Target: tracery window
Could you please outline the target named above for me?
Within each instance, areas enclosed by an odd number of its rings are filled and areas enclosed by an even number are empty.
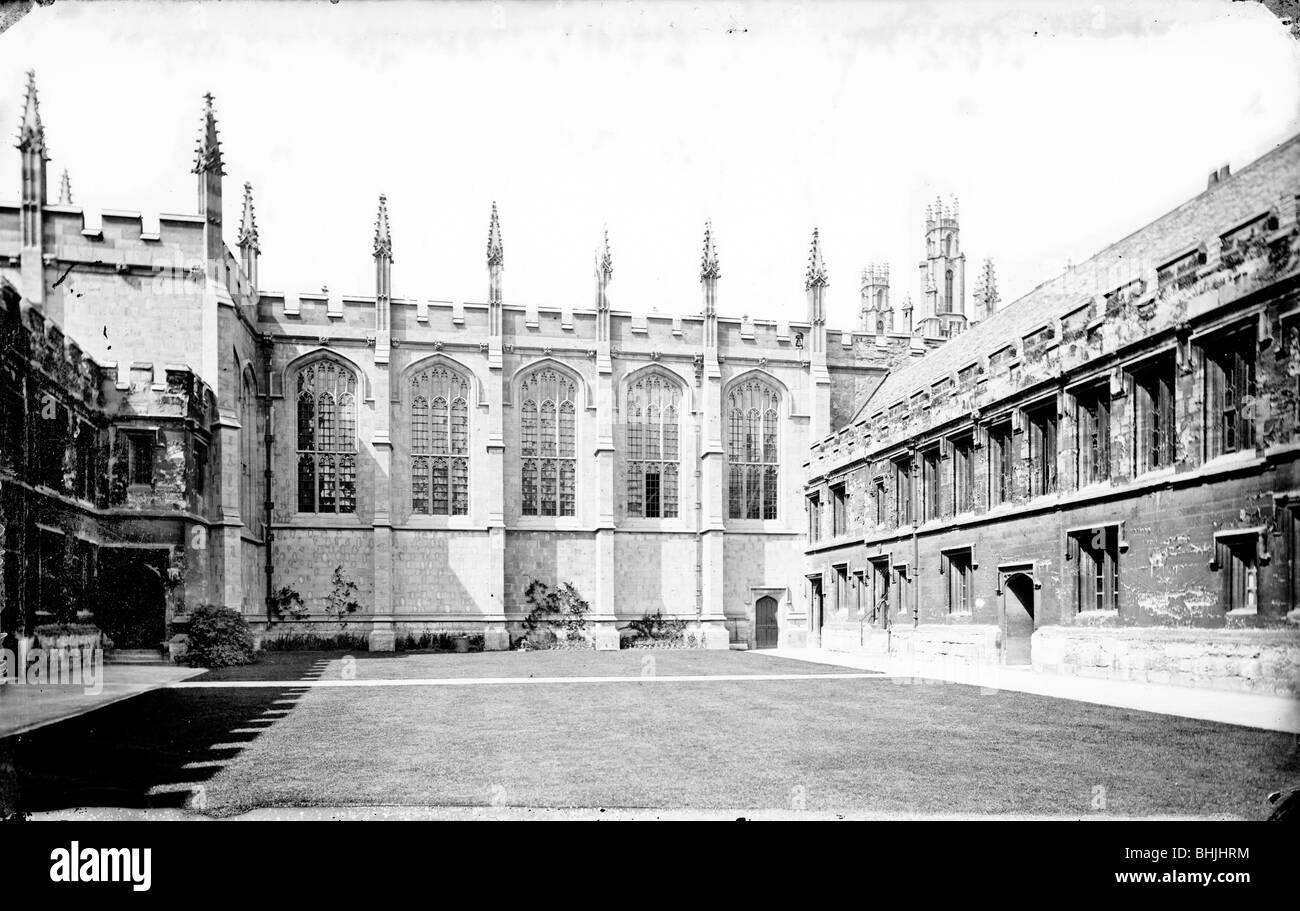
[[[301,369],[297,377],[297,450],[298,512],[303,513],[354,513],[356,508],[356,376],[350,369],[331,359],[320,359]]]
[[[449,366],[438,364],[416,373],[411,380],[411,469],[412,509],[415,513],[435,515],[468,515],[468,404],[470,385],[468,378]]]
[[[652,518],[676,518],[679,513],[679,440],[681,385],[670,379],[654,373],[639,379],[628,388],[626,403],[627,444],[626,453],[627,512],[629,516]]]
[[[565,517],[576,515],[576,412],[577,384],[571,377],[545,365],[524,376],[520,390],[521,486],[522,514],[526,516]]]
[[[777,519],[779,467],[778,448],[779,439],[778,422],[779,395],[760,379],[750,379],[732,388],[728,397],[728,517],[735,519]]]

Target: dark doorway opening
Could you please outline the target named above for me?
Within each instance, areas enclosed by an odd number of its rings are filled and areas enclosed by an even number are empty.
[[[165,582],[169,552],[165,549],[105,548],[99,553],[100,596],[93,601],[93,622],[110,638],[117,649],[161,648],[166,633]]]
[[[1003,663],[1009,665],[1031,665],[1031,638],[1035,627],[1034,607],[1035,590],[1032,578],[1022,573],[1018,573],[1007,578],[1004,584],[1003,593],[1005,620],[1005,634]]]
[[[762,649],[777,647],[779,635],[777,619],[777,602],[772,596],[763,596],[756,601],[755,608],[755,648]]]

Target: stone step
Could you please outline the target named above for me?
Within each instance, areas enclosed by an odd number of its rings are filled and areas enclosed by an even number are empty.
[[[161,649],[108,649],[105,655],[105,662],[109,664],[169,664]]]

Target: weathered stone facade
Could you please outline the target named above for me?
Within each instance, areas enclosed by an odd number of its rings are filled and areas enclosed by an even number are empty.
[[[889,375],[845,427],[815,444],[806,470],[812,538],[806,551],[810,637],[828,647],[945,660],[1022,664],[1086,675],[1295,694],[1300,670],[1300,422],[1297,418],[1300,364],[1300,145],[1298,136],[1236,174],[1216,173],[1204,193],[993,314],[953,342]]]

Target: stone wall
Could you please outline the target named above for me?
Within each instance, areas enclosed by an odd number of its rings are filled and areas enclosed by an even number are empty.
[[[1200,630],[1151,628],[1139,630],[1049,627],[1038,630],[1033,636],[1033,662],[1035,669],[1085,676],[1288,696],[1300,696],[1300,630]]]

